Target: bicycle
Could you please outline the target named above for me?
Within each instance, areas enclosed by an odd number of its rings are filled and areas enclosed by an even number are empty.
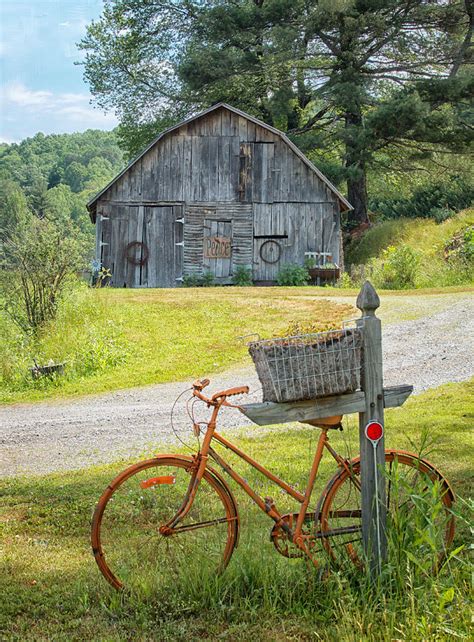
[[[213,410],[209,421],[193,425],[196,435],[203,435],[202,445],[192,457],[182,454],[163,454],[131,466],[118,475],[107,487],[100,498],[93,516],[91,541],[95,559],[104,577],[115,589],[158,582],[162,585],[174,584],[179,574],[222,572],[227,566],[238,543],[240,519],[235,497],[222,473],[209,463],[211,458],[250,498],[274,522],[271,538],[278,552],[287,558],[302,557],[317,566],[317,550],[324,550],[332,562],[347,560],[359,566],[364,563],[361,539],[360,458],[348,459],[342,456],[330,445],[328,432],[341,426],[341,416],[305,422],[321,430],[305,490],[301,492],[274,474],[216,431],[218,414],[223,407],[240,408],[227,400],[231,396],[248,394],[250,388],[242,386],[220,391],[209,397],[202,392],[210,383],[206,379],[193,382],[192,395]],[[441,561],[454,536],[454,519],[451,509],[455,496],[446,478],[428,461],[406,451],[386,450],[385,457],[387,472],[387,511],[398,524],[410,524],[414,504],[422,498],[431,504],[432,513],[424,507]],[[300,505],[299,512],[282,514],[271,497],[262,498],[240,474],[236,472],[214,448],[215,442],[232,452],[272,482]],[[320,462],[326,450],[335,460],[339,469],[326,485],[313,512],[308,509]]]

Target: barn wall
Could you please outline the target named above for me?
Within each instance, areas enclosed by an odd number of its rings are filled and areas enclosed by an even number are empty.
[[[166,135],[114,182],[98,202],[96,255],[102,257],[102,263],[113,270],[115,286],[124,287],[154,286],[173,287],[183,275],[211,270],[222,283],[230,280],[229,274],[239,265],[251,266],[256,280],[273,280],[283,263],[303,263],[306,251],[327,253],[333,262],[340,263],[340,222],[338,198],[327,186],[278,135],[222,107],[182,126]],[[203,256],[204,235],[232,237],[232,256],[219,264]],[[123,257],[127,244],[134,241],[145,242],[152,255],[143,266],[133,265]],[[262,261],[262,255],[270,259],[277,254],[278,262]],[[160,261],[166,263],[166,268],[160,267]]]
[[[335,203],[337,199],[324,183],[279,136],[235,114],[222,109],[183,126],[164,137],[107,190],[103,198],[110,201],[243,202],[267,202]]]

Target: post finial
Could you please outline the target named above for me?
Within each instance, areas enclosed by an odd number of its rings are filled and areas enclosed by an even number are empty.
[[[369,281],[365,281],[361,289],[357,298],[356,305],[360,309],[364,316],[375,316],[375,311],[380,305],[380,299],[374,287]]]

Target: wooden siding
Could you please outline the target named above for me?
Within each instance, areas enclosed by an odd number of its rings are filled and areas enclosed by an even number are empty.
[[[337,202],[337,198],[326,185],[295,153],[279,136],[222,108],[183,126],[167,135],[124,173],[103,195],[101,200],[112,201],[140,201],[237,202]]]
[[[210,270],[217,279],[229,282],[236,267],[240,265],[252,267],[253,226],[253,212],[251,204],[209,203],[201,204],[191,203],[186,205],[185,211],[184,238],[184,255],[183,268],[184,274],[200,274],[204,271]],[[226,267],[226,259],[213,263],[209,260],[204,260],[204,236],[212,236],[214,228],[213,222],[222,224],[229,223],[226,229],[231,231],[232,245],[229,274],[223,274]]]
[[[338,264],[340,259],[340,220],[338,211],[333,203],[286,203],[263,204],[254,203],[254,250],[253,254],[254,278],[258,281],[273,281],[284,263],[303,263],[306,252],[328,253],[332,255],[331,261]],[[265,261],[261,249],[264,243],[271,240],[279,247],[278,260],[273,262],[276,257],[274,252],[271,262]],[[264,247],[269,248],[272,244],[267,243]]]
[[[96,254],[113,274],[113,285],[120,287],[174,287],[183,276],[210,270],[221,283],[231,282],[234,269],[240,265],[251,267],[255,281],[273,281],[284,263],[304,263],[305,252],[324,252],[332,255],[332,262],[342,264],[339,204],[337,196],[279,135],[225,108],[221,107],[166,134],[104,192],[97,203]],[[205,259],[203,255],[204,234],[230,235],[232,243],[231,259]],[[135,241],[146,243],[149,253],[148,261],[142,266],[133,265],[126,257],[127,244]]]

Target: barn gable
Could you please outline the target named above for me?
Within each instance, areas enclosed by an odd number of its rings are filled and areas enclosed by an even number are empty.
[[[113,272],[113,284],[119,286],[174,287],[185,275],[210,271],[222,283],[231,282],[236,266],[249,266],[256,281],[272,281],[283,263],[302,263],[309,252],[325,261],[341,262],[340,211],[350,209],[351,205],[283,133],[228,105],[219,104],[161,134],[107,186],[88,205],[92,220],[96,223],[96,257]]]

